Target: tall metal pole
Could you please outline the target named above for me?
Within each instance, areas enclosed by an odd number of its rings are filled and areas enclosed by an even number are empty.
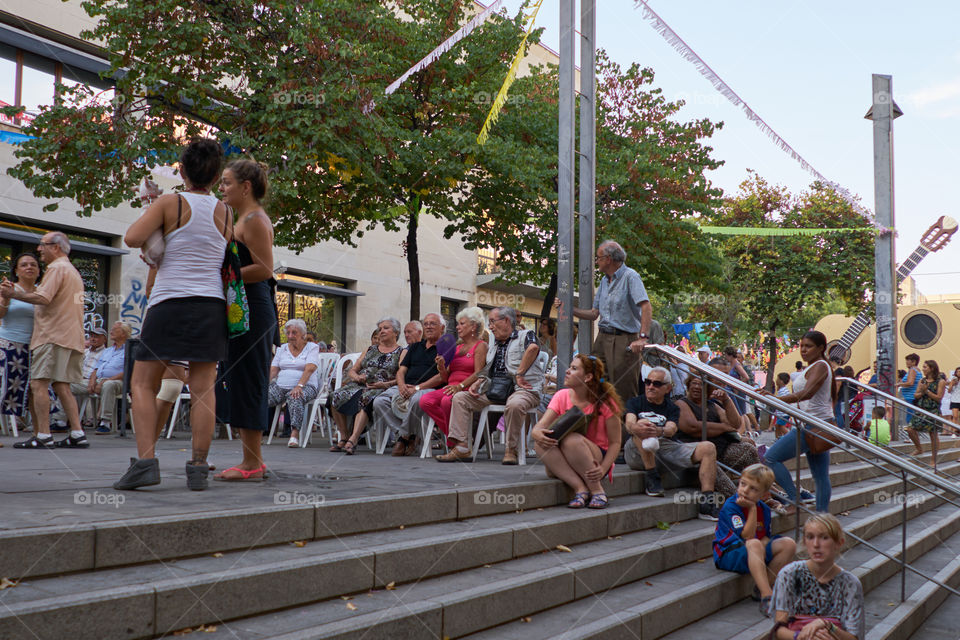
[[[558,135],[558,216],[557,258],[558,266],[557,295],[563,306],[563,312],[558,319],[558,387],[562,386],[564,374],[569,364],[572,352],[574,267],[573,257],[574,191],[574,98],[575,0],[560,0],[559,130]]]
[[[895,379],[897,357],[896,346],[896,305],[897,285],[894,237],[892,233],[883,233],[878,236],[875,246],[875,288],[874,292],[876,316],[877,364],[878,388],[891,396],[896,394]],[[875,173],[875,213],[878,224],[887,229],[894,229],[894,219],[893,120],[902,113],[892,99],[892,76],[872,74],[872,107],[865,117],[873,121],[874,165]],[[897,439],[899,430],[895,420],[892,437]]]
[[[596,80],[595,76],[596,22],[596,0],[581,0],[581,17],[580,112],[579,197],[578,207],[579,247],[578,277],[579,307],[588,309],[592,307],[595,277],[594,255],[595,249],[595,182],[596,160]],[[593,322],[580,321],[578,343],[580,353],[590,354],[593,340]]]

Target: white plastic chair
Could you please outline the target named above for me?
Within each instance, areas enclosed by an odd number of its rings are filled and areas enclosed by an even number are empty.
[[[363,355],[360,352],[343,355],[337,362],[335,372],[335,378],[334,391],[342,387],[345,376],[345,372]],[[336,440],[344,439],[339,430],[334,428],[335,423],[332,422],[332,415],[331,417],[331,440],[334,440],[334,432],[336,432]]]
[[[191,395],[186,386],[184,389],[177,397],[172,408],[168,422],[166,439],[171,439],[175,426],[179,419],[180,412],[183,407],[183,402],[191,400]],[[228,440],[233,440],[232,430],[227,423],[225,427],[227,434]]]
[[[472,458],[475,463],[481,445],[486,440],[488,459],[493,459],[492,441],[493,437],[488,431],[489,412],[502,413],[507,409],[505,405],[491,405],[483,408],[480,413],[477,435],[474,441],[472,452]],[[529,434],[538,421],[538,410],[535,406],[527,411],[522,424],[519,440],[518,464],[526,465],[526,442]]]
[[[326,410],[326,404],[330,394],[330,380],[334,378],[334,373],[340,359],[336,353],[321,353],[320,358],[320,363],[317,370],[318,382],[318,393],[315,399],[309,403],[306,408],[308,417],[306,424],[300,431],[300,445],[302,449],[306,447],[312,435],[314,425],[319,418],[319,429],[321,437],[329,433],[331,440],[333,435],[332,418]]]
[[[6,416],[10,421],[0,421],[0,432],[10,435],[12,434],[15,437],[19,437],[17,425],[17,420],[16,416],[10,415]]]
[[[432,457],[432,438],[433,434],[436,429],[436,425],[434,420],[431,416],[424,415],[421,421],[422,443],[420,458],[428,458]],[[445,452],[449,452],[449,448],[446,441],[445,435],[442,439]]]

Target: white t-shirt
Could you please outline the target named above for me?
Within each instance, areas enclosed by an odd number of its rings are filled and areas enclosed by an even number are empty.
[[[960,383],[958,383],[949,394],[944,395],[949,397],[950,402],[960,403]],[[950,380],[954,379],[952,375]],[[949,380],[947,385],[949,387]]]
[[[271,367],[276,367],[280,369],[276,382],[281,389],[292,389],[298,384],[307,365],[312,364],[319,367],[319,346],[315,343],[307,342],[299,354],[295,357],[290,353],[289,344],[282,345],[277,351],[271,363]],[[318,375],[315,369],[306,384],[316,387],[318,384]]]

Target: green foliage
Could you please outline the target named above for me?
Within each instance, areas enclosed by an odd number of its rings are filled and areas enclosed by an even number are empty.
[[[219,1],[186,4],[175,0],[87,0],[82,5],[98,26],[82,35],[111,51],[111,76],[116,79],[116,99],[98,104],[86,88],[66,89],[55,105],[43,111],[25,132],[38,137],[18,147],[19,164],[8,171],[41,198],[77,200],[82,216],[134,199],[135,188],[153,165],[173,163],[185,138],[209,134],[270,166],[270,190],[266,206],[275,223],[277,244],[299,251],[326,239],[349,243],[374,226],[407,231],[405,244],[411,281],[411,314],[419,315],[418,217],[422,209],[446,221],[445,237],[462,239],[465,248],[495,247],[508,279],[543,282],[554,269],[557,187],[557,68],[536,68],[518,79],[485,147],[474,141],[522,37],[523,9],[513,18],[497,14],[422,72],[412,75],[393,95],[385,96],[383,88],[462,25],[476,9],[468,0],[308,0],[303,2]],[[671,103],[652,87],[653,71],[633,65],[624,72],[601,53],[598,65],[597,235],[619,239],[651,288],[677,289],[692,277],[703,284],[719,277],[717,253],[688,220],[716,208],[720,195],[703,173],[720,165],[701,142],[719,126],[706,120],[683,123],[676,118],[683,103]],[[531,46],[539,40],[539,29],[528,39]]]
[[[779,237],[725,236],[720,242],[726,264],[725,273],[730,294],[714,307],[714,318],[727,323],[732,333],[738,330],[755,337],[758,331],[789,332],[792,338],[814,324],[821,314],[830,313],[856,314],[867,305],[866,291],[873,287],[874,237],[861,217],[831,189],[820,183],[813,183],[809,189],[796,197],[791,196],[784,187],[771,185],[754,173],[743,182],[737,195],[727,199],[713,223],[723,226],[808,228],[864,228],[867,232]]]

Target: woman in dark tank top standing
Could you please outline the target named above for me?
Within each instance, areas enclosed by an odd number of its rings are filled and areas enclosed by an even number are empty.
[[[242,462],[216,475],[215,479],[227,481],[262,480],[266,471],[261,449],[262,434],[269,429],[268,405],[269,370],[277,324],[276,311],[269,284],[273,274],[273,229],[271,221],[260,204],[267,192],[267,174],[263,166],[251,160],[236,160],[229,163],[223,173],[220,186],[224,202],[234,208],[237,217],[234,232],[242,267],[241,272],[250,308],[250,330],[245,334],[230,340],[226,368],[222,375],[226,379],[231,428],[239,429],[243,451]]]

